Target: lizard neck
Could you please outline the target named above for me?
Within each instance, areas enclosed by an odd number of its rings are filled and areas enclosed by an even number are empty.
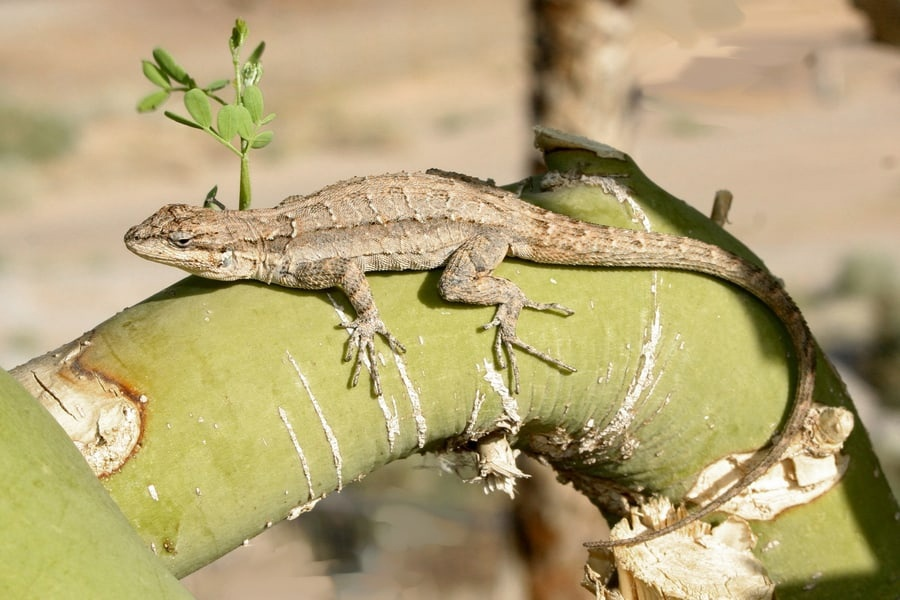
[[[250,278],[269,283],[281,283],[277,275],[280,259],[284,254],[284,249],[292,235],[292,224],[290,218],[271,209],[255,209],[246,211],[227,211],[221,214],[221,226],[230,241],[222,250],[224,268],[228,262],[229,275],[231,279]]]

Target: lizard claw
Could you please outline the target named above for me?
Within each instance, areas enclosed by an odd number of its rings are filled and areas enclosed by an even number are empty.
[[[378,359],[375,344],[375,338],[377,333],[385,338],[393,352],[402,353],[406,351],[405,346],[387,330],[383,322],[377,318],[359,318],[351,322],[340,324],[339,327],[350,330],[350,336],[344,358],[348,362],[354,359],[354,366],[350,383],[351,387],[355,387],[358,383],[359,377],[364,362],[369,371],[375,394],[379,397],[382,393],[378,365]]]

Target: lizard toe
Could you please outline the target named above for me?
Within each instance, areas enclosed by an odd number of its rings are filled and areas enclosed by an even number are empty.
[[[559,303],[539,303],[526,300],[524,304],[524,307],[540,311],[551,311],[560,313],[565,316],[569,316],[573,315],[575,311]]]

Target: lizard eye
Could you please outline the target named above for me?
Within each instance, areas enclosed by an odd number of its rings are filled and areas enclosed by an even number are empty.
[[[193,236],[189,233],[181,231],[177,231],[169,234],[168,238],[170,243],[174,246],[180,249],[184,249],[190,246]]]

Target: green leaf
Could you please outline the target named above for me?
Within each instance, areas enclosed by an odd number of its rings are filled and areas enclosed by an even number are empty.
[[[218,185],[214,185],[207,194],[203,204],[203,208],[211,209],[219,211],[225,210],[224,206],[216,197],[218,189]]]
[[[209,99],[204,91],[197,88],[188,91],[184,97],[184,104],[189,113],[200,127],[207,130],[212,125],[212,114]]]
[[[171,85],[167,76],[159,68],[155,63],[147,60],[142,60],[142,69],[143,73],[148,80],[155,85],[166,90],[170,89]]]
[[[233,126],[237,134],[243,139],[248,141],[254,138],[256,131],[256,127],[253,122],[249,112],[245,107],[241,106],[230,105],[234,108],[228,111],[230,116],[234,121]]]
[[[245,88],[243,94],[243,105],[248,110],[253,122],[258,124],[261,118],[263,111],[263,96],[259,87],[255,85],[252,85]]]
[[[238,106],[229,104],[222,107],[217,114],[217,125],[219,137],[229,142],[237,133],[237,124],[239,117],[236,113],[238,110]]]
[[[207,92],[213,92],[222,89],[227,86],[231,81],[227,79],[220,79],[211,83],[204,88]]]
[[[146,96],[139,101],[137,105],[137,111],[140,113],[150,112],[155,110],[167,100],[170,94],[169,90],[159,90]]]
[[[271,131],[264,131],[257,134],[253,140],[252,139],[251,146],[252,148],[257,149],[263,148],[269,144],[272,141],[274,133]]]
[[[204,129],[200,125],[188,119],[177,114],[173,113],[169,111],[165,111],[164,115],[170,119],[178,123],[194,128],[199,129]]]
[[[276,117],[276,113],[270,113],[264,117],[259,121],[258,125],[264,125],[270,122]]]
[[[263,40],[253,51],[248,59],[247,63],[254,64],[259,64],[262,55],[265,49],[265,43]]]
[[[242,46],[246,38],[248,31],[246,23],[243,19],[236,19],[229,42],[229,46],[232,51]]]
[[[179,64],[174,59],[167,51],[160,47],[156,47],[152,53],[155,61],[160,68],[167,76],[184,85],[193,85],[193,80]]]

